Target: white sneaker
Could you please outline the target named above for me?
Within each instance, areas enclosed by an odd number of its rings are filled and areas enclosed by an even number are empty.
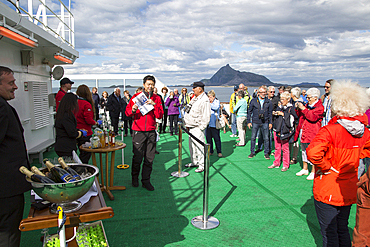
[[[200,167],[196,169],[195,172],[199,173],[204,171],[204,168],[202,167]]]
[[[309,174],[308,170],[302,169],[302,170],[296,173],[296,176],[308,175]]]
[[[193,163],[189,163],[184,165],[186,166],[184,167],[197,167],[197,165],[193,165]]]
[[[309,180],[313,180],[314,179],[314,175],[315,175],[312,171],[306,179]]]

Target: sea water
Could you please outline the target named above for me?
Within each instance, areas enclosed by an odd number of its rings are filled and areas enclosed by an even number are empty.
[[[206,86],[205,88],[205,92],[210,92],[208,91],[214,90],[217,99],[221,102],[229,102],[231,94],[234,92],[233,87],[234,86]],[[109,95],[113,93],[114,89],[114,87],[98,87],[98,93],[100,97],[105,90]],[[128,90],[130,94],[131,95],[135,94],[135,92],[137,88],[135,87],[129,87],[125,89]],[[172,91],[176,88],[177,88],[179,92],[180,94],[183,87],[184,89],[184,86],[180,86],[176,87],[176,86],[174,87],[168,87],[170,91]],[[251,96],[256,88],[257,89],[259,88],[258,87],[248,87],[248,91]],[[57,93],[59,89],[60,88],[53,87],[52,91],[53,93]],[[185,88],[187,89],[188,93],[192,91],[192,87],[190,86],[186,86]],[[321,93],[321,95],[325,93],[325,91],[323,87],[321,87],[317,89],[319,89]],[[72,90],[70,91],[75,92],[76,92],[76,88],[79,86],[74,84]],[[119,87],[121,90],[121,96],[123,96],[123,86]],[[275,90],[276,91],[275,95],[277,95],[278,91],[277,86]],[[161,92],[161,89],[158,88],[158,92]],[[308,90],[308,88],[300,88],[303,89]],[[92,87],[90,87],[91,91]]]

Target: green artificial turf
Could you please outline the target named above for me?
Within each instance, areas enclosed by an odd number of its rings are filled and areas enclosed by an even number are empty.
[[[208,213],[219,220],[220,224],[217,228],[209,230],[201,230],[194,227],[191,223],[192,218],[203,214],[203,173],[195,173],[195,168],[184,168],[190,175],[184,178],[173,177],[170,173],[178,171],[178,136],[172,136],[168,133],[162,134],[156,149],[161,153],[155,156],[151,181],[156,190],[151,192],[141,187],[135,188],[131,186],[130,168],[125,170],[115,168],[114,185],[123,185],[128,188],[123,191],[113,191],[115,201],[110,201],[106,194],[103,194],[107,205],[114,209],[114,218],[103,220],[103,222],[109,245],[113,247],[130,246],[289,246],[322,246],[321,234],[314,207],[312,192],[313,181],[306,180],[306,176],[299,177],[294,174],[301,169],[301,159],[299,154],[299,163],[291,166],[288,171],[282,173],[280,169],[267,169],[274,159],[266,160],[262,152],[252,159],[247,158],[250,152],[250,130],[247,134],[248,141],[245,147],[235,147],[236,139],[229,137],[230,131],[225,134],[221,132],[222,150],[224,157],[220,158],[216,155],[210,156]],[[21,246],[42,246],[40,240],[41,230],[23,232]],[[190,162],[188,139],[187,133],[183,135],[182,165]],[[125,137],[124,142],[128,145],[124,150],[125,163],[130,165],[132,157],[132,146],[130,137]],[[355,224],[356,206],[353,204],[349,221],[349,226],[351,235]],[[24,218],[27,217],[30,206],[28,193],[27,192]],[[122,156],[120,151],[116,151],[115,165],[121,164]],[[57,156],[52,151],[43,155],[51,159]],[[52,233],[56,233],[56,228],[48,230]],[[33,164],[38,164],[37,159]]]

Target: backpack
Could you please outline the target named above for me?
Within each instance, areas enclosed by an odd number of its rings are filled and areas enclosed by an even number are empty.
[[[294,120],[292,125],[291,120],[290,122],[291,116],[290,112],[292,108],[291,106],[288,111],[284,111],[284,117],[279,115],[274,122],[273,126],[273,130],[275,131],[277,136],[282,140],[286,140],[290,138],[291,136],[295,134],[295,127]]]

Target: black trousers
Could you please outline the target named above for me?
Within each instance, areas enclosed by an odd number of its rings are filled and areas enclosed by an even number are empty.
[[[315,200],[314,199],[314,203],[317,216],[321,228],[321,232],[323,239],[323,247],[340,246],[347,247],[351,247],[351,239],[348,227],[348,221],[351,209],[351,205],[347,206],[335,206],[331,205]]]
[[[126,136],[128,133],[128,129],[130,129],[130,133],[132,136],[132,128],[131,130],[132,124],[132,120],[124,120],[124,129]]]
[[[150,181],[150,177],[152,170],[152,165],[154,160],[156,147],[156,134],[155,130],[151,131],[134,131],[132,136],[133,148],[133,157],[132,161],[131,172],[132,178],[137,178],[139,177],[142,160],[144,159],[142,170],[142,180],[141,178],[142,183],[148,182]]]
[[[161,133],[163,129],[163,132],[165,132],[167,125],[168,109],[163,109],[164,111],[163,117],[162,119],[162,123],[160,125],[159,132]]]
[[[117,136],[118,132],[118,129],[119,117],[113,117],[112,115],[110,116],[111,120],[111,125],[113,126],[114,130],[114,131],[116,134]]]
[[[19,225],[23,217],[24,203],[24,194],[20,194],[12,197],[0,198],[0,247],[20,247],[21,232],[19,230]]]
[[[170,133],[173,134],[175,132],[176,135],[178,132],[178,116],[180,115],[169,115],[170,127]]]
[[[89,160],[91,156],[91,153],[89,152],[83,151],[80,149],[79,148],[80,153],[79,156],[80,160],[84,163],[82,164],[88,164]],[[81,137],[77,139],[77,141],[78,147],[79,147],[86,142],[89,142],[91,137],[92,136],[89,136],[85,137]]]

